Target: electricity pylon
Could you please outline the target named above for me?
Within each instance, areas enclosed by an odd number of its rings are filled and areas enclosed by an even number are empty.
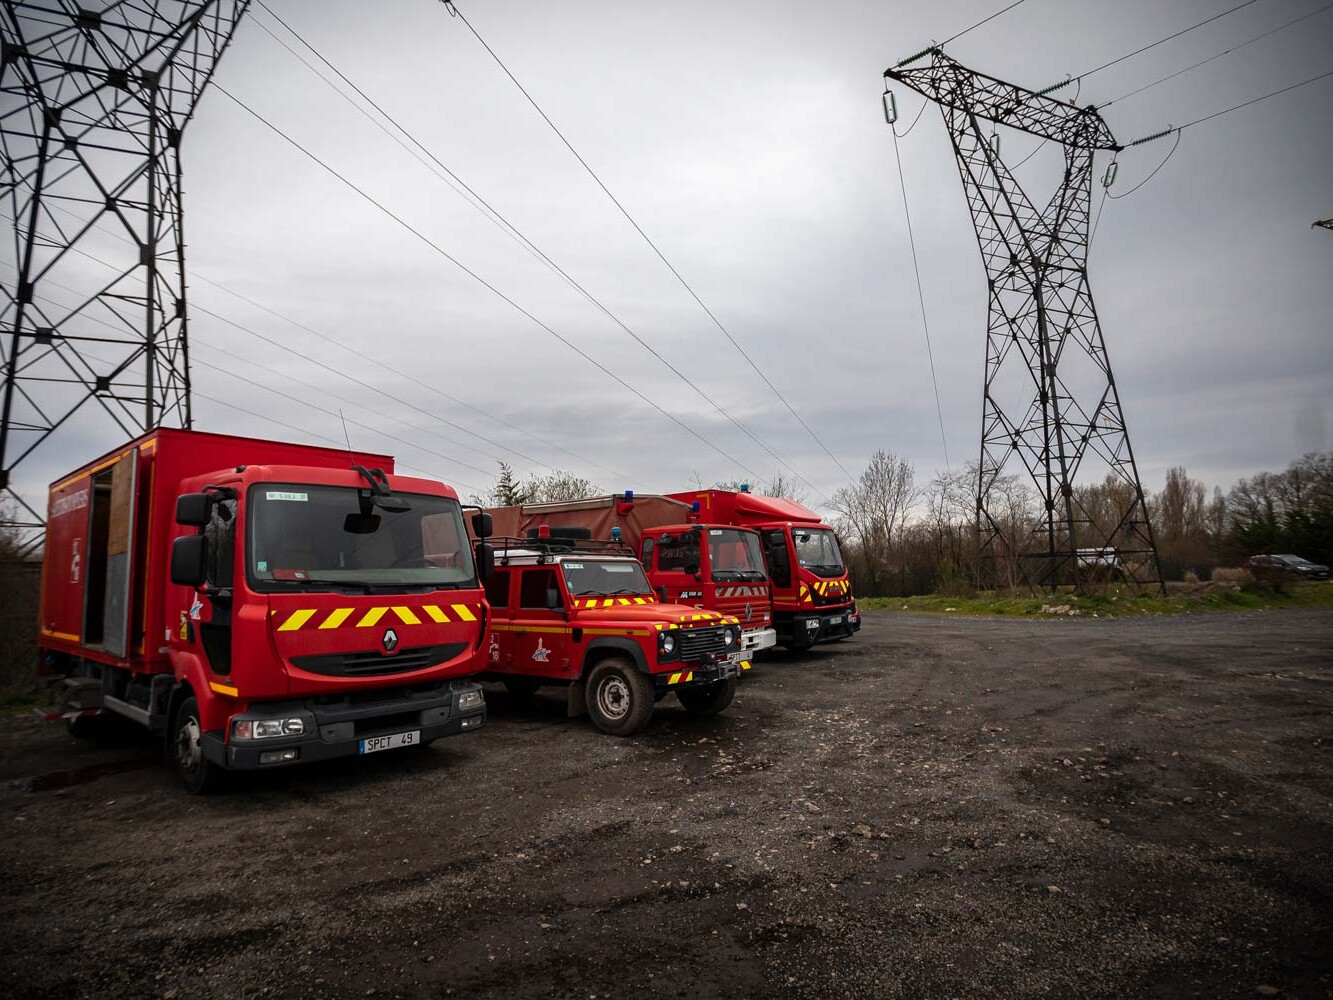
[[[886,79],[900,82],[939,105],[952,143],[988,280],[989,299],[981,447],[975,507],[982,562],[1009,561],[1032,588],[1076,585],[1114,575],[1161,590],[1155,543],[1115,381],[1088,282],[1087,259],[1094,153],[1121,149],[1096,108],[1076,106],[967,69],[935,46],[885,71]],[[997,143],[986,134],[982,121],[1019,130],[1061,146],[1064,158],[1063,177],[1048,203],[1040,210],[1001,160]],[[995,486],[1008,467],[1034,483],[1042,510],[1034,524],[1001,509]]]
[[[13,256],[0,273],[0,341],[3,345],[3,398],[0,402],[0,498],[19,513],[6,526],[25,528],[29,547],[38,544],[44,517],[14,490],[13,471],[85,405],[94,401],[127,437],[166,423],[191,424],[180,138],[251,0],[104,0],[77,4],[56,0],[0,0],[0,203],[14,231]]]

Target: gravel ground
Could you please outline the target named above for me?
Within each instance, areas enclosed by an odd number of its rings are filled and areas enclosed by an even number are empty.
[[[430,748],[266,775],[217,797],[187,797],[141,736],[127,730],[113,744],[91,748],[34,719],[0,720],[0,991],[11,997],[527,997],[1057,998],[1333,996],[1333,610],[1313,610],[1128,620],[993,621],[870,613],[856,640],[762,662],[724,716],[696,722],[664,701],[647,733],[628,741],[599,735],[584,721],[565,721],[554,695],[523,706],[493,688],[489,728]]]

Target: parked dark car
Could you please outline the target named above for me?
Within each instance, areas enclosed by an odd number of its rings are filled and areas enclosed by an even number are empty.
[[[1286,576],[1296,576],[1313,580],[1327,580],[1330,576],[1329,566],[1314,563],[1293,554],[1284,554],[1270,555],[1265,554],[1252,556],[1249,560],[1249,569],[1259,579]]]

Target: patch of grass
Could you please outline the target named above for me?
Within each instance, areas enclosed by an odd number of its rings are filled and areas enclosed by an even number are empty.
[[[1333,606],[1333,582],[1306,583],[1297,581],[1277,589],[1256,585],[1245,587],[1202,587],[1196,590],[1170,592],[1165,597],[1155,594],[1138,594],[1127,588],[1113,588],[1102,594],[1077,595],[1069,591],[1035,597],[1027,593],[982,592],[970,597],[923,595],[905,598],[857,598],[857,604],[863,610],[885,610],[981,616],[1036,617],[1109,617]]]
[[[0,687],[0,716],[26,715],[37,707],[46,703],[47,699],[44,694],[34,685],[22,687]]]

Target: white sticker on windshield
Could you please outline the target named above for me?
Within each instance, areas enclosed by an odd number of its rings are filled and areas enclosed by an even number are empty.
[[[576,570],[580,570],[584,569],[584,565],[581,563],[574,563],[568,562],[563,564],[566,568]]]
[[[723,531],[720,529],[710,529],[709,534],[711,536],[719,536],[723,534]]]
[[[611,573],[634,573],[637,568],[637,564],[614,564],[608,563],[603,565],[606,572]]]
[[[308,502],[308,493],[301,492],[266,491],[265,495],[267,500],[274,501],[285,501]]]

